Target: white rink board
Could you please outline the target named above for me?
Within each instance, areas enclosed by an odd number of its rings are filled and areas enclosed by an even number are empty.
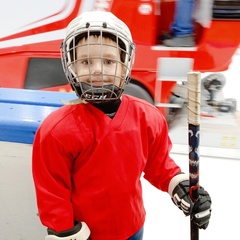
[[[44,240],[46,233],[46,229],[42,227],[42,226],[37,215],[37,211],[34,188],[33,185],[31,167],[31,154],[32,146],[28,144],[24,144],[5,142],[0,142],[0,203],[0,219],[1,233],[0,240]]]
[[[6,240],[20,239],[25,240],[44,240],[46,232],[46,228],[42,226],[37,215],[37,210],[31,170],[31,145],[5,142],[0,142],[0,188],[1,196],[0,213],[1,239]],[[212,197],[213,203],[213,212],[210,224],[208,230],[200,230],[200,239],[209,240],[217,239],[221,240],[230,239],[238,239],[239,235],[238,226],[240,210],[237,206],[237,202],[240,164],[240,160],[221,159],[206,157],[200,157],[200,183],[208,190]],[[143,179],[143,194],[147,216],[145,226],[144,240],[172,239],[185,240],[190,239],[189,218],[184,216],[182,212],[176,207],[175,207],[167,193],[159,191]],[[188,158],[186,155],[172,154],[172,156],[181,167],[183,171],[188,172]]]

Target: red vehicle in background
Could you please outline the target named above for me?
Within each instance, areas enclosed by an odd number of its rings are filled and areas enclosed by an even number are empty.
[[[156,105],[170,119],[170,113],[182,106],[182,95],[181,90],[182,82],[186,81],[187,72],[191,70],[203,72],[217,72],[226,70],[231,62],[232,57],[239,46],[240,40],[240,1],[236,0],[232,1],[214,1],[210,28],[197,28],[195,33],[197,42],[196,47],[186,48],[171,48],[162,46],[159,37],[164,32],[168,32],[174,15],[175,1],[145,0],[66,0],[59,11],[29,24],[11,34],[0,38],[0,87],[11,88],[37,89],[59,91],[71,91],[62,69],[59,51],[59,47],[64,35],[64,31],[69,22],[83,11],[98,10],[111,11],[128,25],[133,35],[133,39],[136,44],[136,57],[131,76],[132,80],[124,92],[144,99]]]

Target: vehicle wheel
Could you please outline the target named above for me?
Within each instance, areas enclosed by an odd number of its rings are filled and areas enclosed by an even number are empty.
[[[225,100],[230,103],[231,106],[230,111],[232,112],[236,112],[237,110],[237,100],[233,98],[229,98]]]
[[[124,93],[128,95],[132,96],[145,100],[150,103],[153,104],[154,104],[153,98],[151,96],[146,90],[138,85],[137,85],[133,83],[129,83],[125,88]]]

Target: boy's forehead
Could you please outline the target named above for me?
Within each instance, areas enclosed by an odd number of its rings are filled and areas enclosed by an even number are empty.
[[[109,38],[98,36],[91,36],[88,38],[84,38],[80,40],[76,48],[77,56],[85,57],[89,55],[89,54],[92,56],[98,56],[98,57],[104,54],[105,58],[107,56],[110,58],[118,58],[120,57],[120,53],[119,48],[116,42],[113,40]]]
[[[79,44],[85,44],[83,43],[94,44],[103,44],[101,43],[107,44],[112,46],[116,46],[118,44],[115,41],[108,37],[96,35],[90,35],[90,36],[82,38],[79,42]]]

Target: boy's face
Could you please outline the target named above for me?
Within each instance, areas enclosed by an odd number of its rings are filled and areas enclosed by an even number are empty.
[[[120,55],[120,49],[115,41],[109,38],[98,36],[92,35],[87,38],[81,39],[77,45],[76,50],[76,61],[73,65],[74,72],[76,73],[78,81],[87,83],[93,86],[99,86],[113,84],[120,87],[123,82],[125,74],[125,68],[121,62]]]

